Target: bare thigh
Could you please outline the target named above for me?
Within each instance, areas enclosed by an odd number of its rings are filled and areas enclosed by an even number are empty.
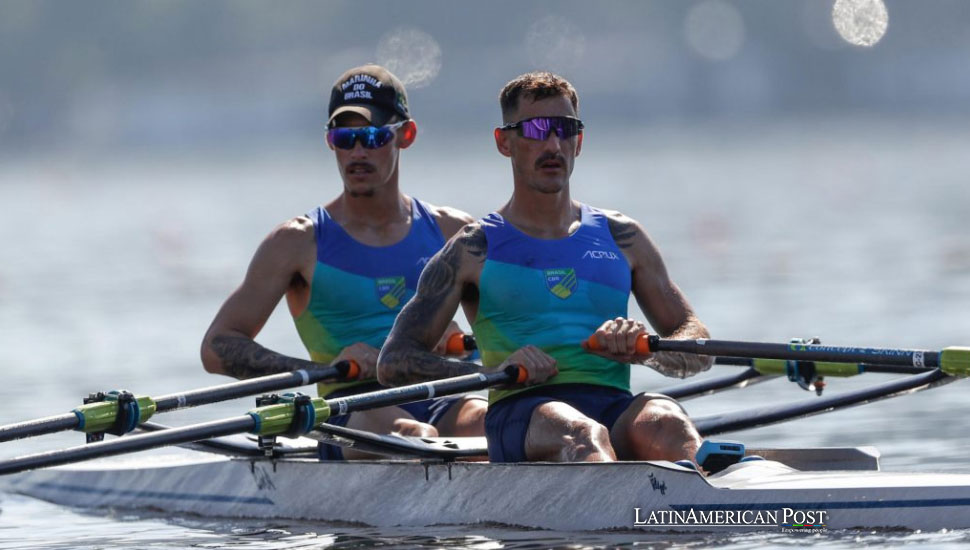
[[[484,436],[484,421],[488,403],[486,399],[480,396],[466,395],[461,398],[449,408],[447,412],[439,419],[435,426],[440,436],[447,437],[475,437]]]

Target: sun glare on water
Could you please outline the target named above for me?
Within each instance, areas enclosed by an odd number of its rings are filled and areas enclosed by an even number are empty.
[[[832,16],[834,26],[842,38],[853,45],[870,47],[879,42],[886,32],[888,25],[888,12],[883,0],[836,0],[833,7]]]

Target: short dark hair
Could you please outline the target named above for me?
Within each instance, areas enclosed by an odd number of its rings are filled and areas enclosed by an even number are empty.
[[[574,87],[566,80],[560,76],[550,72],[538,71],[524,74],[517,77],[505,85],[501,91],[499,97],[503,118],[507,118],[518,106],[520,98],[527,97],[534,101],[555,96],[566,96],[570,101],[574,109],[578,112],[578,96]]]

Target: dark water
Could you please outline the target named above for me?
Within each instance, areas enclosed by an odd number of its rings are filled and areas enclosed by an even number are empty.
[[[785,342],[794,336],[819,336],[828,344],[932,349],[970,344],[970,222],[969,133],[960,121],[793,121],[754,129],[714,126],[690,129],[659,129],[650,137],[615,134],[609,143],[589,134],[573,178],[574,197],[598,206],[618,208],[642,222],[662,250],[669,270],[716,338]],[[256,245],[274,225],[336,195],[338,178],[328,151],[289,150],[241,156],[214,155],[180,158],[52,158],[6,162],[0,169],[0,230],[5,237],[0,253],[0,424],[70,410],[90,391],[124,388],[154,395],[218,383],[199,365],[197,345],[220,303],[239,282]],[[969,533],[830,533],[806,538],[774,533],[680,536],[644,533],[562,533],[474,527],[404,529],[211,519],[72,510],[5,494],[0,505],[0,548],[292,548],[423,547],[519,548],[608,546],[709,547],[912,545],[943,547],[970,542]],[[751,445],[804,446],[876,445],[883,453],[883,469],[970,472],[966,381],[868,406],[734,434]],[[471,138],[467,148],[432,138],[403,155],[404,190],[432,202],[457,206],[479,217],[500,204],[510,191],[508,161]],[[791,384],[777,381],[684,403],[696,415],[811,397]],[[297,356],[305,354],[285,310],[279,309],[258,339],[265,346]],[[248,399],[165,415],[165,423],[181,424],[230,416],[251,406]],[[80,436],[65,434],[0,445],[0,458],[77,443]],[[836,393],[890,379],[888,374],[829,381],[828,392]],[[671,383],[651,371],[636,371],[634,390],[658,389]]]

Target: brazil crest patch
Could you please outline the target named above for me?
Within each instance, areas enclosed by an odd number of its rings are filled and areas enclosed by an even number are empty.
[[[376,279],[376,289],[377,295],[381,303],[390,309],[396,309],[401,303],[406,291],[404,275],[394,277],[384,277]]]
[[[554,295],[561,299],[565,299],[571,296],[577,285],[577,279],[573,268],[557,268],[555,269],[548,269],[544,271],[547,289]]]

